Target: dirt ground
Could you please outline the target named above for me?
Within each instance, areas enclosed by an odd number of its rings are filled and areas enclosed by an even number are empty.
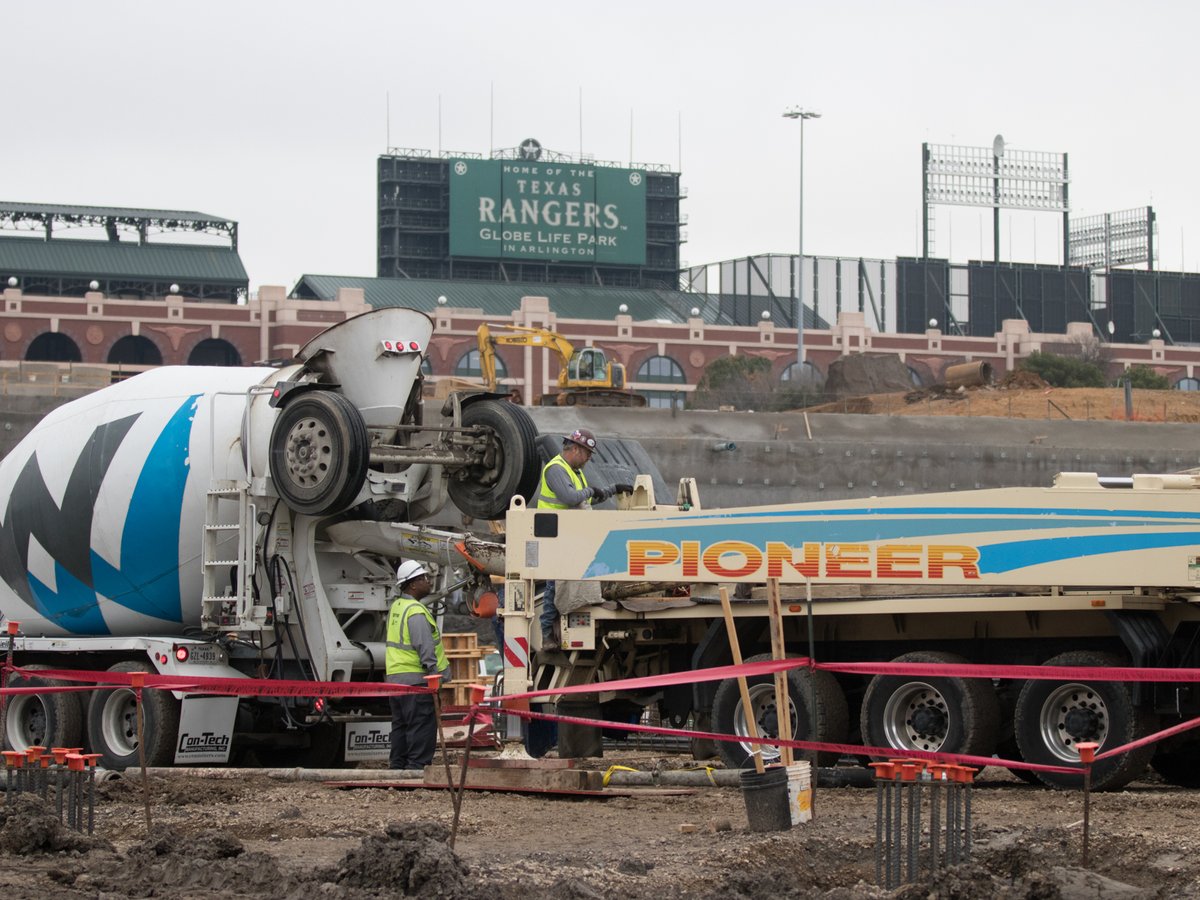
[[[865,414],[939,416],[986,416],[1030,419],[1069,420],[1126,420],[1124,388],[1052,388],[1046,385],[1009,387],[999,386],[961,389],[956,391],[927,389],[905,393],[890,393],[848,398],[808,409],[809,412],[843,412]],[[1133,420],[1147,422],[1200,422],[1200,394],[1179,391],[1133,390]]]
[[[606,799],[562,799],[482,792],[466,794],[456,849],[445,844],[453,814],[450,794],[430,789],[333,788],[322,783],[273,780],[262,774],[223,781],[183,775],[151,779],[151,831],[147,839],[141,784],[118,779],[99,786],[94,839],[61,830],[52,807],[26,796],[4,807],[0,832],[0,896],[7,898],[242,897],[392,897],[592,900],[596,898],[749,898],[1073,898],[1192,897],[1200,895],[1200,794],[1146,781],[1117,793],[1092,796],[1089,867],[1081,867],[1083,802],[1080,794],[1048,791],[1018,782],[1006,770],[989,768],[973,791],[973,859],[890,892],[875,886],[875,791],[869,787],[818,788],[813,822],[782,833],[750,832],[742,794],[735,788],[700,788],[683,797],[638,793]],[[612,757],[591,766],[625,763],[641,769],[694,766],[684,757]]]

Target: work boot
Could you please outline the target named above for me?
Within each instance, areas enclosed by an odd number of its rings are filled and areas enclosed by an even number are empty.
[[[541,650],[546,651],[556,651],[560,649],[560,644],[553,631],[543,631],[542,635]]]

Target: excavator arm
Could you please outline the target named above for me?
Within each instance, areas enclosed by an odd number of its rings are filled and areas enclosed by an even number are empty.
[[[497,381],[495,371],[495,349],[496,345],[519,346],[534,346],[546,348],[555,354],[560,363],[559,384],[565,387],[567,383],[569,362],[575,351],[573,346],[566,338],[549,330],[504,324],[491,326],[484,322],[477,330],[477,340],[480,357],[481,374],[489,390],[497,391]],[[499,333],[492,333],[491,328],[506,330]]]
[[[497,391],[496,345],[541,347],[556,355],[559,362],[558,393],[549,392],[541,398],[541,402],[553,405],[621,406],[637,407],[646,405],[645,398],[625,388],[624,367],[618,362],[609,362],[600,348],[592,347],[577,351],[569,340],[551,330],[504,324],[489,325],[485,323],[479,326],[477,333],[481,372],[489,390]]]

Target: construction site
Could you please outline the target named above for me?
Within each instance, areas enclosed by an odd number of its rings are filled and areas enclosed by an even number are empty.
[[[292,896],[477,898],[1168,898],[1200,894],[1191,827],[1200,798],[1200,391],[1200,275],[1156,270],[1153,208],[1071,220],[1065,155],[1011,150],[998,135],[991,149],[922,144],[922,252],[890,260],[770,254],[685,267],[681,174],[664,165],[603,163],[526,143],[486,154],[389,149],[376,160],[376,277],[303,274],[292,289],[249,286],[236,221],[195,211],[0,203],[0,241],[5,302],[0,387],[0,709],[5,791],[0,817],[0,888],[6,897]],[[424,684],[395,681],[394,651],[416,652],[388,619],[414,566],[431,586],[423,601],[447,667]],[[933,205],[992,207],[994,259],[954,263],[933,253]],[[1001,260],[1000,208],[1062,215],[1061,265]],[[437,752],[423,768],[395,765],[395,697],[431,704]],[[556,501],[545,472],[570,443],[587,451],[569,478],[586,496],[577,510]],[[1033,369],[1045,357],[1093,366],[1096,387],[1054,387]],[[530,175],[565,204],[518,199]]]
[[[656,573],[669,532],[660,524],[631,579],[663,582],[612,603],[613,567],[602,594],[563,609],[563,652],[538,650],[533,605],[519,610],[512,599],[538,587],[532,576],[588,577],[572,567],[603,553],[565,543],[558,570],[540,570],[524,536],[522,557],[488,568],[489,541],[478,528],[468,554],[491,571],[443,621],[453,674],[439,692],[444,708],[438,754],[424,773],[391,773],[379,756],[381,722],[353,732],[348,718],[335,714],[331,730],[299,700],[293,711],[307,742],[248,745],[234,726],[232,747],[208,736],[198,746],[220,765],[178,765],[188,736],[153,737],[173,691],[206,676],[187,661],[148,669],[116,663],[112,638],[46,638],[11,614],[9,689],[93,689],[83,693],[6,693],[6,788],[0,833],[0,882],[7,896],[290,896],[577,897],[1186,897],[1200,889],[1187,827],[1200,800],[1186,740],[1168,755],[1134,750],[1116,767],[1096,762],[1092,793],[1084,793],[1076,748],[1042,757],[1012,733],[1013,682],[990,670],[1004,713],[966,677],[881,675],[908,710],[876,734],[824,695],[833,679],[799,664],[770,674],[771,657],[803,656],[820,661],[886,659],[907,648],[910,663],[1042,662],[1057,649],[1057,665],[1109,665],[1106,653],[1062,655],[1076,626],[1094,649],[1115,646],[1092,618],[1170,609],[1178,580],[1172,573],[1128,572],[1117,587],[1101,553],[1084,573],[1030,570],[1029,586],[965,591],[920,579],[946,615],[993,622],[992,654],[946,625],[913,630],[914,644],[893,647],[843,621],[837,653],[824,626],[809,638],[805,614],[848,613],[847,601],[876,603],[886,620],[921,615],[910,586],[898,592],[879,571],[838,579],[830,560],[804,576],[807,550],[786,570],[749,572],[756,550],[727,538],[719,556],[698,552],[703,568]],[[511,434],[505,449],[588,426],[604,441],[588,472],[594,484],[642,475],[635,495],[583,519],[621,517],[596,534],[620,534],[650,507],[693,517],[712,507],[801,511],[869,503],[878,516],[883,494],[916,499],[940,488],[965,510],[975,490],[1000,503],[1005,490],[1050,486],[1057,472],[1179,472],[1200,466],[1185,396],[1175,392],[1057,389],[1028,378],[958,389],[861,395],[820,410],[773,413],[534,408],[527,425],[494,412],[466,417]],[[620,690],[619,678],[671,676],[684,622],[698,609],[715,646],[745,646],[747,693],[730,720],[679,685]],[[1122,692],[1093,683],[1104,695],[1077,708],[1101,716],[1079,732],[1107,749],[1178,719],[1121,718]],[[441,529],[425,526],[394,538],[331,530],[335,543],[443,560]],[[504,712],[496,697],[592,680],[608,682],[606,693],[556,694],[512,707],[564,719],[550,735]],[[781,762],[804,768],[805,787],[774,808],[747,788],[745,773]],[[203,614],[223,633],[256,633],[254,604],[239,607],[236,590]],[[277,690],[369,703],[371,684],[280,681]],[[1108,493],[1154,505],[1168,493],[1188,507],[1190,475]],[[501,581],[507,581],[506,644],[498,644],[494,621],[465,614]],[[285,455],[283,492],[310,517],[350,500],[313,500]],[[169,636],[141,640],[204,660],[210,642]],[[736,661],[698,651],[688,670],[729,663],[717,685],[736,685]],[[451,496],[483,516],[499,511],[487,494],[455,488]],[[1193,670],[1182,653],[1167,693],[1180,705]],[[80,717],[130,729],[126,736],[91,738]],[[637,653],[602,654],[582,670],[587,650],[636,640]],[[522,532],[523,510],[503,507],[509,546]],[[887,550],[876,533],[874,553],[910,570],[917,557]],[[493,681],[484,660],[503,650],[505,685]],[[371,390],[359,375],[341,370],[336,379],[349,391]],[[1143,709],[1166,709],[1146,674]],[[369,577],[363,584],[387,608],[385,578]],[[1004,607],[1025,608],[1026,634],[1017,634]],[[211,500],[204,521],[239,521]],[[561,515],[554,539],[569,541],[576,519]],[[779,525],[771,533],[800,549],[800,536]],[[36,740],[67,748],[52,755],[29,745]],[[1013,640],[1053,648],[1013,653]],[[774,713],[781,701],[793,709],[789,724]],[[463,567],[450,564],[443,580],[458,581]],[[377,363],[394,368],[404,359],[384,354]],[[22,489],[10,493],[9,528]],[[256,527],[253,546],[271,537]]]

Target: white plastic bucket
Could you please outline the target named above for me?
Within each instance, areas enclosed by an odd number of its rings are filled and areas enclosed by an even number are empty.
[[[811,764],[807,761],[800,761],[786,767],[787,773],[788,802],[792,826],[811,821],[812,817],[812,801]]]

